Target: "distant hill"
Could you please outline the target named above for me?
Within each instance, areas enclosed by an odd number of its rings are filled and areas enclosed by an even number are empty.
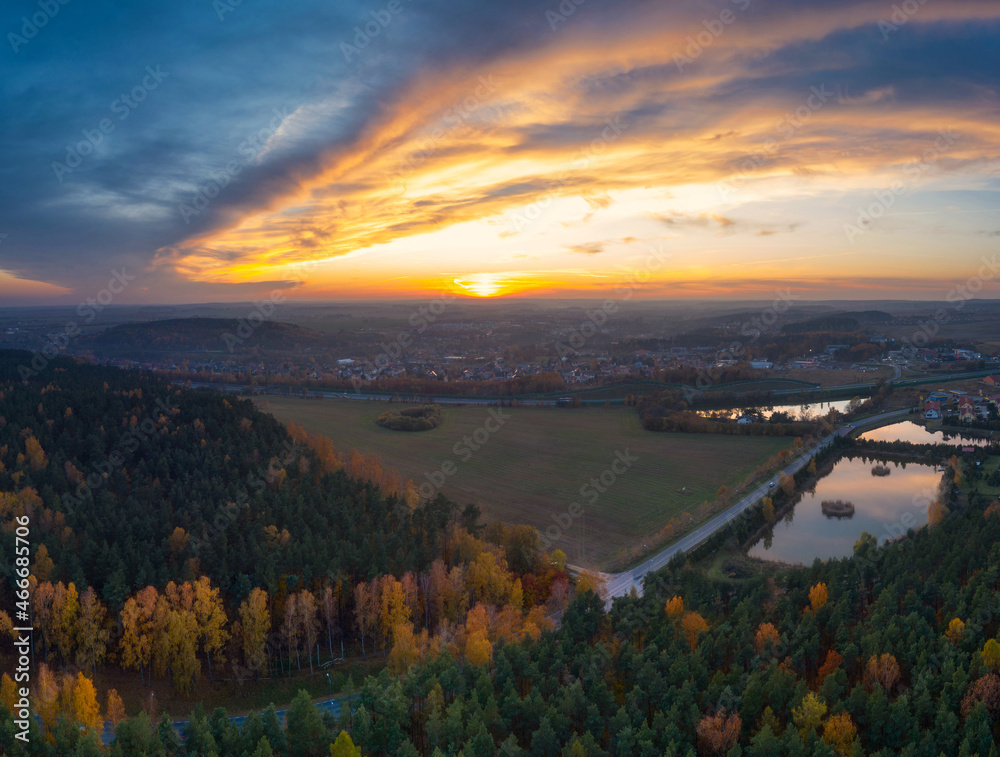
[[[884,323],[891,320],[891,315],[881,311],[871,310],[873,311],[859,311],[838,313],[820,316],[785,325],[781,330],[786,334],[794,334],[812,332],[854,332],[862,329],[865,324]]]
[[[332,340],[327,334],[292,324],[274,321],[260,322],[260,318],[242,319],[208,318],[182,318],[120,325],[98,334],[80,339],[80,344],[99,354],[108,356],[123,355],[135,356],[181,353],[235,353],[253,351],[283,353],[328,347]]]

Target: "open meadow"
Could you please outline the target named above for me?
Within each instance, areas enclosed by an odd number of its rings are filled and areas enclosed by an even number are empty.
[[[441,426],[425,432],[399,432],[377,426],[376,417],[393,405],[381,402],[270,397],[258,400],[258,405],[284,422],[293,421],[309,431],[329,436],[337,447],[376,454],[418,485],[444,480],[440,491],[461,505],[476,503],[487,517],[533,525],[542,532],[555,525],[560,535],[551,548],[563,548],[571,563],[593,568],[605,565],[618,553],[655,536],[668,521],[684,512],[692,513],[705,500],[713,501],[720,485],[737,486],[778,451],[791,446],[792,439],[700,434],[653,433],[643,430],[635,411],[629,408],[491,408],[483,406],[444,407]],[[583,513],[573,518],[570,507],[577,502]],[[592,478],[604,492],[589,485]],[[620,458],[628,454],[629,468]]]

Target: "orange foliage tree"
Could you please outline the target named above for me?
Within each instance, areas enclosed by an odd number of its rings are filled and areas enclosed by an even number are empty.
[[[724,755],[734,746],[738,739],[741,731],[742,723],[740,716],[736,713],[727,716],[726,708],[722,708],[713,715],[705,715],[699,722],[696,730],[698,739],[698,749],[700,754],[713,756]]]
[[[824,725],[823,734],[824,741],[831,746],[838,755],[845,756],[852,753],[852,745],[857,734],[857,730],[851,719],[850,715],[846,713],[841,713],[830,717]]]
[[[699,613],[692,611],[684,613],[681,622],[681,626],[687,641],[692,650],[696,649],[698,636],[709,629],[708,624]]]
[[[755,650],[759,654],[769,648],[773,649],[779,642],[779,635],[774,625],[770,623],[761,623],[759,626],[755,635]]]
[[[820,668],[817,675],[817,685],[821,685],[825,678],[839,668],[843,660],[843,656],[831,648],[827,653],[824,662]]]

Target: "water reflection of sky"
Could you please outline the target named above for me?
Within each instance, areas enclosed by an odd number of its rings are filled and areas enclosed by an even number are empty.
[[[959,434],[945,434],[939,430],[932,431],[923,426],[908,420],[864,432],[859,438],[875,441],[901,441],[919,444],[932,444],[949,443],[957,445],[984,446],[992,442],[987,438],[966,436]]]
[[[851,400],[841,400],[843,401],[821,402],[806,404],[776,405],[761,408],[761,414],[766,420],[775,412],[780,411],[788,413],[794,420],[800,420],[805,417],[817,417],[826,415],[832,407],[842,414]],[[735,418],[747,411],[744,407],[726,410],[709,410],[697,411],[701,416],[717,415],[728,418]]]
[[[817,483],[815,493],[806,492],[790,514],[774,525],[772,531],[750,548],[749,555],[756,558],[792,563],[811,564],[815,558],[825,559],[850,555],[861,532],[867,531],[877,537],[880,544],[890,538],[927,522],[927,506],[941,480],[942,474],[929,465],[890,462],[884,463],[843,458],[835,464],[834,470]],[[853,517],[843,519],[829,518],[821,512],[821,501],[838,499],[851,502],[856,506]],[[883,477],[872,476],[871,469],[880,463],[890,468],[890,475]]]

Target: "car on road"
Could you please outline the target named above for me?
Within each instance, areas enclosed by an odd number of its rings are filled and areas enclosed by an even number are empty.
[[[772,481],[771,481],[768,486],[769,490],[770,488],[774,488],[776,486],[776,482]]]

